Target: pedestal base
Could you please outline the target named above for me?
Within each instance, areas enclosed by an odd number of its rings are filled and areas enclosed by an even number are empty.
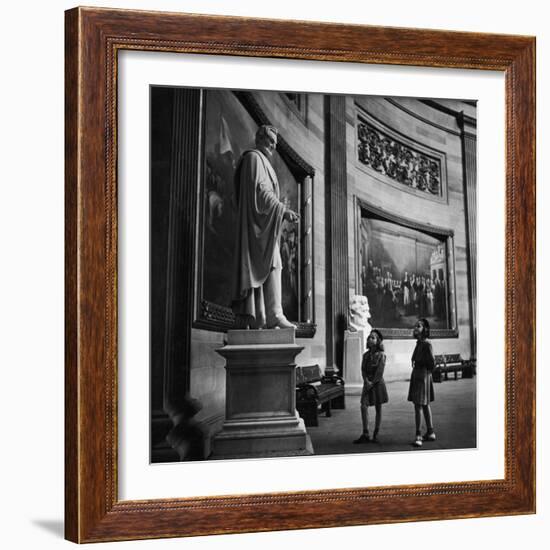
[[[343,359],[346,387],[359,384],[362,388],[363,381],[361,371],[362,356],[365,351],[365,335],[363,329],[356,331],[345,330],[344,335],[344,355]]]
[[[296,412],[295,401],[296,376],[294,358],[304,348],[295,344],[294,329],[279,329],[275,330],[240,330],[228,332],[228,344],[218,351],[226,360],[226,418],[221,432],[214,437],[212,458],[234,458],[309,455],[314,453],[303,421]]]
[[[293,419],[280,419],[232,420],[225,422],[222,431],[214,438],[214,452],[212,458],[239,458],[262,457],[293,456],[310,455],[314,453],[310,438],[306,431],[303,420],[297,415]]]

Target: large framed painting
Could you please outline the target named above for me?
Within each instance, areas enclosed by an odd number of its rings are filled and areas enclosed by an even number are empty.
[[[387,337],[392,338],[412,336],[410,328],[418,318],[426,318],[430,324],[432,338],[458,337],[454,250],[454,230],[392,216],[357,199],[358,269],[357,278],[360,282],[362,295],[367,297],[370,308],[371,324],[381,328]]]

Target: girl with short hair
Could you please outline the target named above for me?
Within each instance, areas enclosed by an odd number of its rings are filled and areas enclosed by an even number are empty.
[[[364,382],[360,404],[363,432],[360,437],[352,443],[358,444],[376,442],[379,431],[382,418],[382,404],[387,403],[389,399],[383,376],[386,360],[383,344],[383,336],[379,330],[373,329],[370,333],[367,339],[367,350],[363,356],[361,369]],[[374,432],[371,440],[369,435],[368,424],[368,406],[374,406],[376,411]]]

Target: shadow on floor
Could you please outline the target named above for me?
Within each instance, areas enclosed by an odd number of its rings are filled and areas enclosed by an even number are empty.
[[[57,538],[64,538],[64,520],[43,520],[41,519],[37,520],[35,519],[30,521],[36,526],[49,533],[54,535]]]

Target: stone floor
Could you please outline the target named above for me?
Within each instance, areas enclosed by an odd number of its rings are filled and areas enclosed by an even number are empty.
[[[387,383],[389,402],[382,407],[383,416],[378,442],[358,445],[352,443],[361,433],[361,419],[359,405],[359,395],[346,395],[346,410],[333,410],[330,419],[320,414],[318,427],[308,427],[307,430],[311,438],[315,455],[361,453],[396,451],[424,451],[438,449],[459,449],[476,447],[476,378],[470,379],[449,380],[435,385],[435,400],[432,404],[433,421],[437,437],[436,442],[425,442],[422,448],[418,449],[411,445],[415,435],[414,410],[412,403],[407,402],[408,382],[398,381]],[[369,422],[371,435],[374,423],[374,407],[369,407]]]

